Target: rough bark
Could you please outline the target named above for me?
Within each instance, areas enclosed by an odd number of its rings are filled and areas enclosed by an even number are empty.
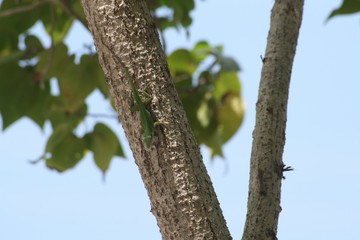
[[[106,76],[111,95],[116,106],[119,116],[132,150],[151,202],[151,210],[157,220],[163,239],[231,239],[214,190],[210,179],[203,163],[197,143],[187,121],[183,108],[173,84],[155,26],[145,2],[128,0],[119,1],[111,0],[81,0],[95,43],[100,62]],[[118,56],[130,71],[139,89],[145,89],[153,97],[150,105],[153,116],[163,124],[156,128],[153,142],[151,147],[146,149],[142,141],[139,113],[130,111],[133,102],[131,89],[122,68],[113,53]]]
[[[271,24],[268,36],[265,56],[263,59],[263,65],[258,96],[258,100],[256,106],[256,122],[255,129],[253,133],[253,142],[251,160],[250,179],[246,222],[242,240],[259,240],[264,239],[271,240],[276,239],[279,214],[281,210],[280,203],[280,197],[281,185],[284,169],[282,158],[285,141],[285,132],[287,113],[287,106],[291,72],[302,18],[304,0],[276,0],[271,15]]]

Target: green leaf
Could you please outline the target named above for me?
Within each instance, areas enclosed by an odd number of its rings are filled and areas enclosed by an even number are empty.
[[[192,129],[194,132],[196,136],[199,131],[200,131],[201,125],[197,117],[197,112],[199,108],[202,101],[200,100],[204,97],[200,95],[195,93],[184,92],[180,92],[181,101],[182,101],[184,108],[186,112],[186,115],[188,119]]]
[[[105,80],[104,73],[98,61],[98,56],[96,55],[82,55],[80,62],[78,66],[80,73],[79,75],[84,79],[83,83],[88,85],[87,90],[88,94],[92,92],[96,87],[99,87],[99,89],[103,94],[106,97],[110,96],[109,95],[108,91],[108,87]]]
[[[82,105],[87,97],[99,86],[99,81],[105,82],[103,74],[99,66],[97,61],[96,56],[83,55],[80,60],[80,64],[69,66],[66,73],[61,76],[59,74],[59,83],[61,95],[63,98],[65,106],[67,107],[70,112]]]
[[[26,59],[29,59],[35,57],[38,52],[44,49],[42,44],[38,38],[36,36],[32,35],[26,35],[24,42],[25,42],[26,49],[26,53],[24,57],[26,57]]]
[[[210,138],[216,131],[218,123],[217,121],[216,114],[216,107],[215,109],[216,104],[213,97],[212,97],[210,93],[207,93],[202,99],[198,99],[201,101],[199,107],[197,108],[196,115],[196,122],[198,123],[196,133],[197,138],[200,143],[206,142],[206,140]]]
[[[45,120],[48,109],[48,100],[50,97],[50,90],[48,82],[39,81],[36,70],[31,66],[23,68],[18,66],[16,63],[12,62],[7,64],[1,65],[0,72],[0,76],[2,76],[2,80],[0,82],[0,110],[3,120],[3,129],[6,128],[18,119],[24,116],[28,116],[31,118],[41,127]],[[35,114],[39,114],[35,118]]]
[[[192,79],[192,75],[184,72],[180,72],[173,75],[173,81],[177,89],[179,94],[180,94],[181,96],[182,92],[187,92],[188,90],[193,88]]]
[[[222,54],[224,49],[223,45],[218,45],[214,47],[213,50],[214,54],[217,55],[221,55]]]
[[[69,125],[63,124],[54,129],[53,131],[47,142],[45,149],[46,154],[47,153],[50,153],[54,151],[65,139],[67,137],[70,135],[72,135],[72,129],[67,126]]]
[[[52,147],[50,153],[51,157],[46,159],[46,166],[49,168],[54,169],[60,172],[73,168],[79,161],[83,158],[86,151],[86,143],[84,139],[78,137],[71,133],[61,136],[61,141],[60,141]]]
[[[69,56],[67,52],[67,47],[63,44],[58,44],[53,48],[43,52],[40,55],[40,60],[37,66],[37,68],[40,72],[45,70],[47,78],[57,77],[60,89],[60,96],[67,111],[72,112],[79,108],[84,102],[88,95],[99,86],[99,81],[104,79],[95,56],[84,55],[82,56],[79,64],[75,64],[73,55]]]
[[[215,82],[214,87],[214,96],[217,101],[221,100],[223,96],[229,92],[229,91],[234,93],[239,96],[240,96],[241,92],[241,88],[240,81],[237,74],[234,72],[221,72]]]
[[[83,119],[86,115],[87,109],[87,105],[85,104],[74,112],[72,113],[64,112],[62,108],[58,104],[62,105],[57,100],[59,98],[53,97],[49,108],[51,113],[49,117],[53,128],[53,131],[46,144],[45,152],[51,152],[56,149],[59,144],[61,144],[65,137],[74,132],[74,130]]]
[[[351,14],[357,13],[360,12],[360,0],[343,0],[343,2],[341,6],[337,9],[333,10],[331,14],[329,15],[328,20],[333,17],[338,15]]]
[[[222,149],[223,141],[222,137],[221,136],[217,130],[213,135],[204,141],[204,144],[208,147],[210,151],[210,155],[212,159],[216,156],[224,157]]]
[[[219,107],[217,112],[218,116],[219,130],[219,134],[221,135],[222,143],[223,144],[229,140],[237,131],[242,123],[244,117],[245,109],[245,105],[242,99],[237,95],[230,92],[224,96],[222,102],[221,106]]]
[[[74,111],[72,112],[68,111],[64,106],[62,102],[62,99],[58,97],[52,97],[51,101],[49,104],[49,117],[48,117],[54,130],[54,131],[58,128],[63,128],[69,130],[67,131],[72,131],[82,122],[85,117],[87,113],[87,106],[88,105],[84,104]]]
[[[238,130],[243,120],[244,116],[245,109],[244,104],[241,98],[233,93],[230,93],[224,96],[222,105],[217,109],[216,114],[216,118],[217,120],[215,125],[208,129],[206,137],[200,135],[201,142],[205,144],[209,148],[211,157],[212,159],[216,156],[224,157],[222,147]]]
[[[0,14],[3,14],[8,11],[21,8],[26,8],[30,6],[33,6],[30,11],[20,12],[3,17],[1,17],[0,31],[1,35],[0,40],[0,47],[1,51],[8,48],[13,49],[18,49],[18,43],[19,35],[24,32],[28,29],[35,24],[38,19],[40,13],[40,9],[43,4],[39,3],[29,0],[18,1],[8,0],[4,0],[1,5]]]
[[[102,172],[105,173],[109,166],[112,158],[116,155],[124,157],[124,153],[123,152],[120,144],[117,137],[113,131],[104,124],[100,123],[97,123],[94,128],[93,132],[90,139],[90,148],[93,152],[95,162]],[[89,134],[88,136],[87,138],[89,138]]]
[[[194,0],[184,0],[180,1],[176,0],[163,0],[159,1],[148,1],[151,10],[156,11],[157,8],[162,8],[166,7],[171,12],[170,16],[162,17],[156,17],[158,27],[162,30],[165,30],[166,28],[173,27],[178,28],[179,24],[185,28],[187,28],[192,23],[192,19],[190,15],[191,10],[193,10],[195,6]]]
[[[22,59],[25,55],[25,51],[19,50],[15,50],[13,51],[6,51],[0,52],[0,65],[1,65],[12,62],[16,62]]]
[[[81,4],[81,1],[69,1],[67,2],[72,5],[69,7],[73,10],[77,17],[78,20],[79,18],[82,22],[86,22],[86,19],[85,14],[83,10],[83,8]]]
[[[70,74],[66,72],[74,67],[74,63],[75,55],[68,55],[68,50],[66,44],[57,44],[51,48],[38,54],[39,61],[36,67],[39,72],[45,72],[44,78],[50,79],[53,77],[60,78],[65,77]]]
[[[205,41],[199,41],[194,47],[192,51],[193,55],[198,62],[205,60],[210,54],[212,51],[212,47]]]
[[[50,4],[52,5],[47,5],[42,7],[41,10],[42,12],[40,16],[39,16],[47,32],[52,39],[53,43],[56,44],[62,42],[72,25],[73,21],[73,17],[63,10],[63,8],[55,5],[56,4]]]
[[[178,72],[183,72],[191,74],[194,73],[198,66],[198,63],[191,52],[185,49],[181,49],[174,51],[168,58],[168,62],[170,70],[173,76],[174,74]]]
[[[209,106],[207,101],[203,101],[198,109],[197,113],[197,117],[201,126],[205,128],[205,127],[209,126],[210,122],[211,117],[212,119],[211,108]]]
[[[174,20],[181,23],[184,27],[188,27],[191,24],[192,20],[189,13],[190,13],[190,11],[194,9],[194,5],[195,5],[193,0],[184,0],[180,1],[176,0],[168,1],[168,2],[172,2],[172,6],[174,10]]]
[[[25,113],[26,117],[27,116],[31,119],[41,128],[43,127],[45,122],[48,118],[50,113],[51,96],[50,89],[50,83],[47,81],[43,82],[38,82],[37,85],[33,86],[32,88],[28,88],[29,93],[27,99],[24,98],[23,101],[26,101],[30,104]]]
[[[0,70],[0,75],[2,78],[0,81],[0,111],[2,115],[2,125],[3,123],[2,129],[5,129],[11,124],[21,117],[23,114],[15,105],[18,101],[17,97],[18,95],[16,92],[20,90],[20,88],[24,86],[24,81],[18,81],[26,76],[24,69],[20,68],[15,64],[10,62],[6,64],[1,65]],[[17,83],[19,83],[19,87]]]
[[[229,57],[222,57],[221,56],[220,61],[221,70],[226,71],[236,71],[234,72],[240,71],[240,66],[238,64],[233,58]]]

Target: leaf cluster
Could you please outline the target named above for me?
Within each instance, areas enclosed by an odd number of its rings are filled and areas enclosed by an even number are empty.
[[[106,83],[95,53],[86,45],[84,54],[77,60],[74,54],[69,54],[67,46],[64,41],[75,21],[82,23],[87,29],[85,18],[79,1],[59,0],[18,1],[4,0],[0,8],[0,93],[0,110],[3,131],[22,117],[28,117],[43,130],[46,123],[50,124],[52,131],[41,157],[36,161],[45,160],[46,166],[61,172],[72,168],[91,151],[96,164],[103,173],[107,171],[113,156],[125,157],[120,141],[112,129],[103,122],[97,122],[93,128],[84,132],[78,130],[90,117],[86,100],[94,91],[98,91],[110,101]],[[211,47],[206,41],[197,43],[191,50],[179,49],[169,55],[168,60],[174,81],[185,107],[191,126],[195,133],[199,143],[207,145],[211,150],[212,156],[223,156],[221,146],[232,137],[242,122],[244,111],[240,82],[236,73],[240,68],[234,60],[223,55],[222,46]],[[147,0],[150,8],[158,22],[158,26],[161,31],[171,27],[188,27],[191,23],[190,11],[194,8],[193,0],[178,1],[172,0]],[[38,36],[30,34],[30,28],[39,23],[43,25],[50,40],[50,46],[46,46]],[[166,17],[158,15],[165,9],[171,10]]]
[[[242,122],[244,115],[244,104],[241,95],[241,87],[237,72],[241,69],[234,59],[223,55],[223,46],[217,46],[213,47],[204,41],[200,41],[191,50],[183,49],[178,49],[169,55],[168,60],[171,73],[174,83],[182,101],[191,126],[199,143],[205,144],[210,150],[212,157],[217,156],[223,156],[222,145],[228,141],[236,132],[239,128]]]

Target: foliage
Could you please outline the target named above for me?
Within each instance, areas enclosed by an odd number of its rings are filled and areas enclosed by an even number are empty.
[[[360,0],[343,0],[343,1],[342,5],[338,8],[332,11],[328,18],[329,19],[335,16],[341,15],[352,14],[360,12]]]
[[[244,116],[244,105],[241,96],[241,89],[240,82],[236,73],[240,68],[236,62],[231,58],[223,56],[221,45],[213,48],[206,42],[198,42],[192,50],[179,49],[169,55],[168,61],[172,77],[176,87],[184,106],[191,126],[199,143],[203,143],[210,148],[212,156],[218,155],[223,156],[222,149],[222,145],[233,136],[241,124]],[[202,67],[203,63],[209,60],[208,67]],[[194,82],[193,76],[198,76]]]
[[[175,0],[147,0],[148,5],[153,14],[157,27],[162,31],[168,28],[174,27],[177,28],[181,26],[186,28],[190,26],[192,22],[192,19],[190,15],[190,11],[194,9],[195,5],[194,0],[185,0],[181,1]]]
[[[51,124],[52,133],[47,142],[44,152],[38,160],[45,160],[47,167],[61,172],[74,167],[88,152],[92,152],[96,165],[105,174],[113,156],[125,157],[122,147],[115,133],[106,124],[99,122],[90,130],[80,135],[77,130],[89,116],[87,109],[86,99],[95,91],[100,91],[105,98],[109,98],[106,83],[95,53],[89,51],[80,57],[80,61],[75,61],[75,56],[70,54],[64,40],[75,21],[79,21],[86,28],[86,21],[79,1],[52,1],[48,0],[36,1],[25,0],[21,1],[4,0],[0,9],[0,52],[0,110],[2,121],[2,129],[4,130],[19,119],[26,116],[31,119],[42,129],[47,121]],[[206,41],[198,42],[191,50],[179,49],[169,55],[168,60],[173,78],[198,141],[208,146],[213,156],[223,156],[222,145],[232,137],[241,125],[244,113],[240,82],[237,73],[240,69],[237,63],[231,58],[224,56],[222,46],[211,47]],[[188,27],[191,23],[190,11],[194,8],[194,0],[179,1],[171,0],[147,0],[161,31],[171,27]],[[30,29],[39,22],[43,25],[51,41],[50,47],[46,48],[37,36],[29,34]],[[164,9],[171,10],[167,16],[156,15]]]

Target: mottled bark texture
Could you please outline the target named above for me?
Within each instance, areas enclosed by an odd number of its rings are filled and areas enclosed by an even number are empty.
[[[158,34],[148,9],[144,0],[135,1],[131,0],[81,0],[95,42],[100,62],[106,76],[111,95],[115,104],[126,135],[128,139],[151,202],[151,210],[157,220],[163,239],[185,240],[194,239],[231,239],[213,187],[202,160],[197,143],[187,121],[185,113],[171,79],[164,53],[159,40]],[[163,124],[156,128],[155,135],[151,147],[146,149],[142,141],[139,113],[130,111],[133,102],[131,89],[122,68],[114,55],[118,56],[126,66],[133,77],[138,88],[143,89],[153,97],[150,106],[153,117]]]
[[[291,72],[302,18],[304,0],[276,0],[272,10],[270,30],[268,36],[265,56],[263,59],[263,65],[256,109],[256,122],[255,129],[253,133],[253,144],[251,158],[250,180],[249,189],[247,214],[244,232],[242,240],[272,240],[276,239],[279,213],[281,212],[280,201],[281,184],[284,168],[282,158],[285,141],[285,132],[287,113],[287,105]]]

